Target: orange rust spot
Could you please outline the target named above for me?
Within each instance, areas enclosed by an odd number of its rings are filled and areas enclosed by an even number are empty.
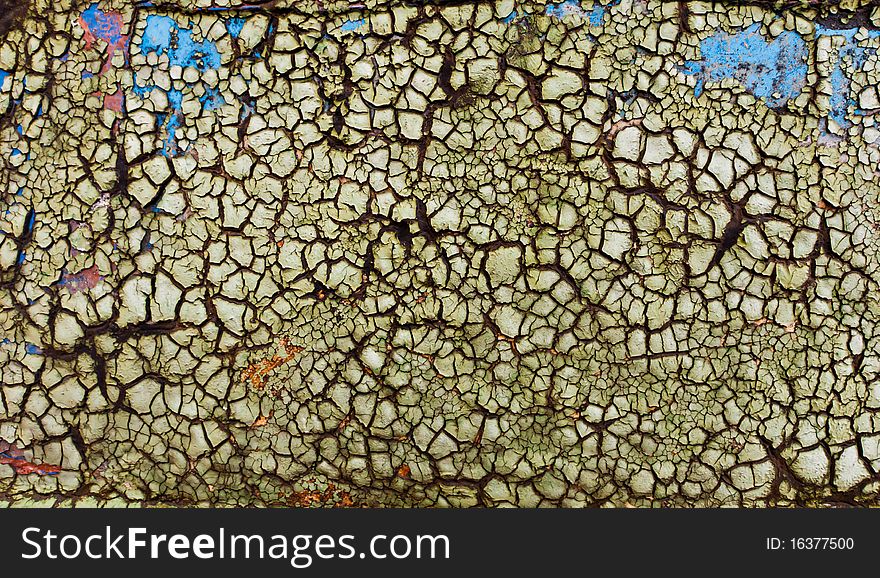
[[[243,372],[242,377],[242,381],[250,381],[253,388],[259,391],[263,390],[268,380],[268,376],[273,370],[289,361],[297,354],[303,351],[303,347],[291,345],[286,338],[281,338],[281,344],[285,354],[283,355],[273,355],[272,357],[250,364]]]
[[[300,492],[295,492],[287,498],[287,505],[293,507],[310,507],[314,505],[321,505],[333,507],[351,507],[355,505],[349,493],[343,490],[337,490],[334,484],[330,483],[323,492],[316,490],[304,490]]]
[[[402,478],[409,479],[411,472],[411,468],[406,464],[404,464],[399,467],[397,471],[397,475]]]
[[[269,420],[274,416],[274,410],[271,410],[267,416],[259,416],[250,427],[253,428],[261,427],[267,424]]]

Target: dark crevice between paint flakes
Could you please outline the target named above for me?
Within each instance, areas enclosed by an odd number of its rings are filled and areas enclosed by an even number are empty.
[[[27,13],[32,0],[0,0],[0,39],[5,38],[8,32],[19,25]]]

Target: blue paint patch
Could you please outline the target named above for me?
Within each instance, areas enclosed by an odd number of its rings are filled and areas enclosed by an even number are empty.
[[[21,150],[17,148],[13,148],[11,153],[11,157],[13,157],[18,156],[23,154]]]
[[[603,25],[608,9],[619,4],[622,0],[611,0],[607,5],[596,1],[592,9],[588,12],[581,7],[578,0],[566,0],[557,4],[548,4],[545,11],[547,15],[561,20],[565,15],[576,15],[582,18],[586,17],[588,19],[590,26],[594,27]]]
[[[0,69],[0,86],[2,86],[5,80],[10,74],[10,72]]]
[[[163,147],[162,154],[167,157],[174,156],[179,153],[179,149],[176,138],[176,131],[182,124],[182,93],[178,90],[172,89],[166,92],[169,104],[173,112],[168,117],[166,128],[167,136],[163,143]]]
[[[95,74],[88,71],[83,71],[81,74],[81,78],[84,79],[94,78]]]
[[[40,104],[37,109],[35,116],[37,118],[41,117],[43,114],[43,109],[42,104]]]
[[[147,26],[142,38],[140,47],[143,54],[153,52],[167,55],[171,64],[184,67],[191,66],[201,71],[218,68],[220,64],[220,55],[215,43],[207,40],[196,42],[192,39],[192,32],[186,28],[182,28],[171,18],[167,16],[151,15],[147,17]]]
[[[245,23],[245,18],[235,17],[237,18],[230,18],[226,23],[226,28],[228,33],[234,38],[238,38],[242,30]]]
[[[516,10],[513,10],[509,15],[502,19],[503,24],[509,24],[511,23],[517,18],[518,14]]]
[[[154,85],[147,85],[142,87],[136,85],[132,87],[132,92],[139,97],[143,98],[151,91],[157,87]]]
[[[182,91],[174,89],[170,89],[167,93],[167,97],[170,105],[173,110],[178,113],[182,113]]]
[[[153,52],[159,55],[167,55],[170,65],[189,66],[203,72],[210,69],[217,69],[220,65],[221,59],[216,43],[206,40],[199,42],[193,41],[192,32],[189,28],[182,27],[169,16],[151,15],[147,17],[146,28],[140,42],[141,51],[145,54]],[[182,94],[180,90],[173,89],[165,91],[171,110],[169,114],[157,114],[157,124],[165,129],[166,134],[160,153],[166,157],[175,156],[181,152],[177,142],[176,131],[183,125]],[[204,98],[199,98],[206,110],[214,110],[226,103],[218,92],[209,90]],[[232,18],[226,22],[227,29],[231,35],[238,36],[244,24],[244,18]],[[151,90],[162,90],[153,85],[143,86],[134,86],[132,92],[143,99]]]
[[[124,36],[122,32],[121,18],[115,19],[98,9],[98,3],[93,3],[87,9],[83,11],[81,16],[88,29],[95,37],[100,38],[112,46],[118,45],[124,40]]]
[[[180,151],[177,144],[176,133],[177,129],[181,127],[183,118],[182,105],[182,93],[180,90],[172,89],[165,92],[170,107],[172,111],[168,114],[157,113],[157,126],[166,128],[166,136],[163,142],[163,147],[160,152],[163,156],[170,157],[176,156]],[[135,94],[143,98],[151,91],[155,89],[162,90],[152,84],[148,86],[140,87],[136,86],[132,89]]]
[[[560,19],[569,14],[583,14],[583,10],[580,6],[577,0],[566,0],[558,4],[548,4],[546,7],[546,15]]]
[[[181,121],[178,114],[173,114],[168,116],[168,121],[165,126],[167,134],[165,139],[163,142],[163,148],[161,152],[162,156],[171,157],[176,156],[180,151],[176,138],[176,131],[181,125]]]
[[[600,26],[603,24],[606,10],[606,7],[600,4],[596,4],[589,14],[589,20],[591,26]]]
[[[17,265],[19,265],[23,264],[26,259],[26,253],[23,251],[19,253],[17,260]]]
[[[838,51],[830,79],[832,87],[829,116],[838,126],[844,129],[851,127],[853,123],[847,118],[847,111],[849,106],[853,106],[857,115],[866,113],[857,108],[855,100],[850,97],[851,85],[851,80],[844,71],[844,64],[851,66],[854,71],[861,70],[864,66],[868,57],[876,52],[877,48],[862,47],[857,45],[855,38],[858,28],[844,29],[829,29],[817,25],[816,30],[817,37],[826,36],[839,36],[845,38],[845,43]],[[868,30],[869,39],[880,38],[880,31],[874,30]]]
[[[220,94],[218,89],[206,87],[205,94],[200,97],[199,100],[205,111],[210,111],[215,110],[226,104],[226,102],[222,95]]]
[[[37,355],[42,355],[43,352],[41,348],[33,344],[28,343],[25,348],[26,354]]]
[[[253,100],[245,101],[241,100],[242,107],[240,112],[239,121],[241,122],[253,114],[255,110],[255,104]]]
[[[365,19],[362,18],[358,20],[350,20],[344,23],[341,28],[344,31],[354,31],[365,25],[366,23]]]
[[[735,34],[720,32],[700,42],[702,61],[687,61],[681,68],[683,73],[697,77],[695,96],[701,96],[706,81],[718,82],[725,79],[734,79],[741,83],[748,92],[761,99],[771,108],[783,107],[789,100],[798,96],[806,83],[807,68],[806,61],[807,52],[806,43],[800,35],[791,31],[783,32],[770,42],[766,41],[760,31],[761,24],[757,23]]]
[[[19,135],[23,135],[23,128],[21,124],[18,124],[16,127],[16,131]]]

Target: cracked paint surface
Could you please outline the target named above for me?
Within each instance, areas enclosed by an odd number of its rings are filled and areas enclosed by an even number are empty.
[[[876,504],[880,490],[880,185],[879,8],[871,1],[807,2],[778,12],[772,2],[724,3],[635,0],[420,2],[274,2],[264,6],[191,0],[156,2],[30,0],[0,15],[0,505],[23,505],[558,506],[752,506]]]

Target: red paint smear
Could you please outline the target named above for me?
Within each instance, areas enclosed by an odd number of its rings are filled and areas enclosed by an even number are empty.
[[[78,20],[85,33],[84,37],[87,50],[91,49],[98,38],[107,42],[107,55],[99,74],[105,73],[111,66],[113,57],[117,50],[126,48],[129,40],[128,35],[121,34],[124,22],[121,14],[118,10],[105,13],[98,13],[95,29],[91,27],[81,15]],[[126,62],[129,56],[125,50]]]
[[[57,474],[62,470],[58,466],[46,464],[36,464],[22,459],[5,457],[0,454],[0,464],[4,464],[12,466],[18,474],[25,475],[35,473],[41,475],[52,475]]]
[[[0,464],[9,465],[15,469],[16,473],[23,475],[34,473],[41,475],[51,475],[58,474],[62,469],[58,466],[47,464],[38,464],[28,461],[23,458],[23,452],[14,445],[0,439]]]
[[[104,108],[110,110],[118,112],[122,112],[124,97],[123,93],[121,89],[118,89],[114,94],[104,95]]]
[[[97,264],[76,274],[66,274],[62,276],[61,284],[67,287],[71,294],[90,290],[97,285],[97,284],[103,277],[99,274]]]

